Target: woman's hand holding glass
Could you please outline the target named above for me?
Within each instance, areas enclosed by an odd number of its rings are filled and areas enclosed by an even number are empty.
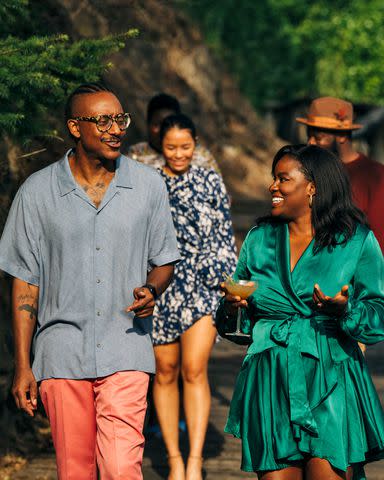
[[[247,300],[241,298],[240,296],[231,294],[228,290],[226,282],[224,282],[220,284],[220,286],[221,291],[226,295],[224,295],[224,299],[226,306],[226,311],[227,311],[229,315],[235,316],[237,314],[238,308],[244,308],[248,307],[248,303]]]
[[[317,309],[327,315],[334,316],[340,316],[344,314],[348,304],[349,295],[348,290],[348,285],[344,285],[341,289],[336,295],[332,297],[324,294],[317,283],[316,285],[315,283],[313,293],[313,301],[317,308]]]
[[[228,333],[225,335],[247,337],[251,335],[241,332],[241,308],[245,308],[248,307],[248,303],[246,299],[256,290],[256,283],[252,281],[242,280],[235,281],[229,277],[221,286],[220,286],[225,295],[225,301],[227,310],[230,315],[234,315],[237,314],[236,331]]]

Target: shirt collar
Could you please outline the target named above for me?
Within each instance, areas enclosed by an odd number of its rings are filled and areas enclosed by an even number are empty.
[[[124,155],[120,155],[116,162],[116,171],[115,175],[116,183],[116,187],[133,188],[133,168],[134,161]]]
[[[74,151],[70,148],[59,162],[57,175],[59,184],[60,196],[64,196],[77,188],[77,184],[74,178],[69,165],[69,155]],[[116,187],[133,188],[132,175],[132,160],[123,155],[120,155],[116,162],[116,171],[115,175]]]
[[[63,158],[59,161],[57,174],[60,192],[60,196],[63,196],[72,191],[76,189],[77,185],[70,169],[68,157],[72,152],[72,148],[66,152]]]

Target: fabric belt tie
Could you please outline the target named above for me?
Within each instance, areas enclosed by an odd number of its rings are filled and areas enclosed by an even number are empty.
[[[320,315],[308,317],[296,313],[291,315],[284,315],[284,319],[280,320],[275,318],[271,320],[263,319],[255,324],[253,335],[253,343],[250,347],[248,354],[261,352],[278,344],[282,345],[287,347],[287,377],[290,411],[290,418],[293,425],[299,427],[294,429],[294,437],[300,439],[300,427],[314,436],[318,436],[318,428],[312,413],[313,409],[323,401],[333,390],[337,382],[337,375],[330,352],[325,357],[320,359],[316,337],[321,327],[325,333],[331,333],[337,330],[336,320]],[[320,376],[322,383],[318,397],[313,399],[310,405],[302,353],[309,355],[318,361],[322,371]]]

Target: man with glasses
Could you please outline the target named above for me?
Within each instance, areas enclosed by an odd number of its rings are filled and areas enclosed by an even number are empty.
[[[124,112],[118,99],[110,90],[99,84],[80,85],[69,97],[66,108],[67,127],[76,145],[61,160],[34,174],[21,186],[14,200],[0,243],[0,268],[13,276],[13,321],[15,344],[15,373],[13,392],[18,407],[33,417],[37,404],[37,385],[50,422],[56,454],[59,480],[96,479],[98,467],[101,480],[123,479],[142,480],[141,468],[144,440],[142,433],[149,376],[155,369],[151,338],[151,318],[155,298],[167,288],[173,273],[173,265],[179,258],[166,189],[159,175],[152,169],[120,155],[121,142],[130,122],[130,115]],[[34,357],[32,369],[29,362],[32,340]]]

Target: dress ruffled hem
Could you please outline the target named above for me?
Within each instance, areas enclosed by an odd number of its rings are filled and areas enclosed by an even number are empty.
[[[277,346],[261,353],[247,355],[238,376],[227,423],[224,431],[242,440],[242,470],[249,472],[282,469],[304,460],[308,456],[327,459],[334,468],[345,472],[350,465],[355,469],[353,480],[365,480],[363,465],[384,458],[384,416],[380,402],[361,353],[357,351],[347,360],[335,365],[337,373],[337,384],[330,394],[318,405],[311,409],[319,433],[309,432],[304,428],[292,424],[290,418],[289,389],[284,371],[286,367],[287,355],[285,348]],[[316,360],[303,355],[303,363],[307,385],[316,390]]]
[[[271,471],[280,470],[297,465],[300,465],[305,460],[305,456],[309,456],[315,458],[319,458],[327,460],[331,465],[334,468],[338,470],[345,471],[345,470],[335,463],[333,458],[330,458],[320,454],[320,453],[308,451],[306,452],[302,451],[299,459],[283,462],[274,462],[270,464],[265,464],[262,469],[256,468],[251,464],[242,461],[241,468],[242,471],[252,473],[256,473],[262,471]],[[365,465],[372,462],[379,461],[384,459],[384,445],[378,447],[382,452],[368,459],[366,458],[360,462],[349,465],[348,466],[352,466],[353,470],[353,480],[366,480],[364,469]],[[232,433],[230,432],[225,429],[225,433]],[[242,438],[235,435],[236,438]]]
[[[167,337],[169,338],[163,339],[159,339],[153,338],[153,345],[156,346],[170,344],[176,342],[180,339],[181,335],[183,334],[202,318],[206,316],[212,316],[213,319],[214,312],[210,311],[210,312],[199,314],[198,318],[193,318],[191,323],[190,324],[186,324],[180,323],[179,326],[179,330],[177,335],[173,338]],[[213,323],[214,325],[214,320]]]

